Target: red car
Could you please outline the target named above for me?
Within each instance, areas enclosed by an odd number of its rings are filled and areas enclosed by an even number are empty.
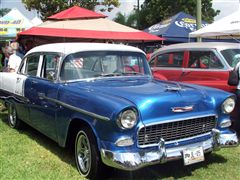
[[[237,93],[237,87],[239,79],[238,72],[238,68],[240,60],[240,43],[206,42],[201,42],[199,43],[184,43],[166,46],[158,50],[152,54],[149,63],[151,67],[153,75],[156,79],[184,82],[212,87],[235,93]],[[237,116],[239,120],[240,111],[239,108],[235,110],[239,115]],[[240,97],[238,97],[238,101],[240,105]]]

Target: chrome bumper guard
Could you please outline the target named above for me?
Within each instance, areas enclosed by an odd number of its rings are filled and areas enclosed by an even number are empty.
[[[102,160],[106,165],[120,169],[125,170],[131,171],[132,170],[136,170],[143,167],[156,164],[163,163],[174,160],[181,159],[183,150],[194,147],[199,147],[199,146],[203,147],[204,153],[210,152],[215,150],[219,150],[222,147],[229,147],[238,146],[239,142],[236,133],[234,132],[223,134],[217,129],[212,129],[212,138],[205,141],[199,142],[192,144],[171,148],[165,148],[165,140],[161,139],[158,146],[158,150],[152,151],[147,150],[136,152],[115,152],[104,149],[101,149],[101,156]]]

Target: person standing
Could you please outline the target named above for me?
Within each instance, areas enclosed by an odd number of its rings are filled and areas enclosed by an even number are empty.
[[[20,65],[21,61],[22,60],[20,56],[17,55],[17,51],[19,47],[19,44],[16,42],[12,42],[14,43],[11,43],[8,49],[8,53],[12,55],[9,56],[8,64],[8,68],[9,70],[7,71],[12,72],[17,72]]]

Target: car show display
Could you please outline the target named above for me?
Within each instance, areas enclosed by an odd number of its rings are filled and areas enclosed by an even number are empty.
[[[24,57],[17,73],[0,72],[0,96],[8,109],[8,119],[10,127],[19,128],[23,121],[58,143],[61,147],[74,146],[76,165],[81,175],[87,178],[93,178],[104,172],[105,166],[131,171],[155,164],[163,163],[182,158],[185,165],[201,162],[206,158],[205,154],[224,147],[233,147],[239,144],[236,133],[230,129],[231,123],[229,114],[234,110],[236,98],[234,94],[224,91],[212,88],[175,82],[157,80],[153,78],[144,52],[138,48],[122,45],[94,43],[58,43],[39,46],[30,50]]]

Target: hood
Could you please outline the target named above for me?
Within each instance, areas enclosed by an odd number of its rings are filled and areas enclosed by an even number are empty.
[[[212,100],[207,96],[206,92],[200,89],[190,85],[182,84],[176,82],[160,81],[151,79],[153,78],[139,77],[128,77],[124,78],[107,78],[103,80],[97,80],[88,82],[88,89],[100,95],[103,94],[108,95],[111,99],[111,96],[122,98],[129,101],[135,105],[139,112],[142,120],[147,123],[150,119],[153,123],[155,118],[157,122],[161,119],[164,120],[168,120],[174,118],[171,116],[175,116],[175,118],[180,118],[186,116],[186,113],[189,113],[197,115],[207,111],[213,110]],[[81,87],[81,83],[74,83],[71,85]],[[178,112],[183,110],[185,112]],[[215,112],[208,112],[213,114]]]

